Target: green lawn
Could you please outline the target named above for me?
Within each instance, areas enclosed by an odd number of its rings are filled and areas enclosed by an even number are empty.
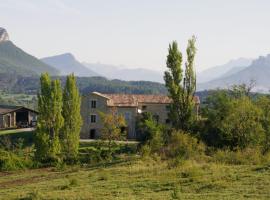
[[[133,157],[133,159],[125,162],[112,163],[109,165],[86,167],[69,167],[62,171],[58,171],[52,168],[48,168],[8,173],[0,173],[0,199],[35,199],[34,196],[40,196],[46,199],[128,199],[158,199],[162,200],[167,199],[172,199],[173,193],[183,199],[270,199],[270,166],[227,165],[211,163],[200,163],[189,161],[178,167],[170,169],[165,162],[155,161],[150,159],[144,160]]]
[[[21,133],[28,132],[33,132],[28,130],[29,129],[10,129],[8,130],[0,130],[0,136],[3,135],[19,134]]]

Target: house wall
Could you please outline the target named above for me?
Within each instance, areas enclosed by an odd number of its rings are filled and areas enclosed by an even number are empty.
[[[95,94],[91,94],[82,97],[81,108],[81,114],[83,122],[83,124],[81,130],[81,138],[84,139],[89,139],[90,137],[90,133],[91,129],[95,129],[95,138],[99,138],[101,135],[101,130],[103,126],[102,122],[99,115],[99,112],[108,113],[109,113],[111,109],[112,108],[107,106],[107,103],[108,99],[104,97]],[[124,117],[128,116],[128,119],[126,119],[128,136],[129,139],[136,139],[135,128],[137,109],[136,107],[117,107],[117,112]],[[96,123],[91,123],[90,118],[92,114],[97,116],[96,121]],[[97,104],[96,103],[96,108],[91,108],[91,100],[96,100]]]
[[[153,104],[149,103],[139,103],[139,109],[143,111],[141,112],[148,112],[152,114],[153,116],[156,115],[158,116],[159,120],[158,122],[164,124],[165,124],[167,119],[168,119],[168,113],[169,111],[167,107],[170,104],[166,104],[152,103]],[[143,110],[143,106],[146,106],[145,110],[144,108]]]
[[[8,128],[15,128],[16,126],[16,113],[14,112],[10,113],[9,113],[2,115],[0,115],[0,127],[1,129]]]
[[[137,112],[137,108],[135,107],[118,107],[117,110],[118,114],[123,116],[125,118],[127,126],[127,135],[128,139],[136,139],[136,129],[135,131],[136,124]]]
[[[96,135],[97,139],[99,136],[100,138],[102,125],[99,115],[98,117],[98,112],[102,112],[107,113],[108,111],[107,103],[107,99],[98,95],[94,94],[90,94],[86,96],[84,96],[82,97],[81,106],[81,114],[83,122],[81,130],[81,138],[84,139],[89,139],[90,137],[90,131],[91,129],[95,129],[96,131]],[[90,122],[90,118],[91,114],[93,114],[97,116],[97,120],[96,123],[92,123]],[[97,103],[96,108],[91,108],[91,100],[96,100]]]
[[[28,113],[28,121],[30,125],[32,121],[37,121],[37,113],[30,111]]]

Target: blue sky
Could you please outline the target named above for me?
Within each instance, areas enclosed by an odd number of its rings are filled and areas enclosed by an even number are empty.
[[[270,28],[269,24],[270,16],[270,1],[265,0],[165,0],[58,0],[0,0],[0,25],[8,30],[11,40],[17,45],[28,52],[38,57],[49,56],[71,51],[80,61],[97,62],[134,67],[139,67],[160,70],[164,70],[168,44],[173,40],[177,40],[182,51],[185,51],[187,41],[192,35],[196,35],[198,52],[196,60],[197,71],[200,71],[209,67],[220,64],[239,57],[253,58],[270,53]]]

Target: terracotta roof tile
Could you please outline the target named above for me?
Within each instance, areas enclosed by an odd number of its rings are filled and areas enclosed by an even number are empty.
[[[164,95],[150,95],[132,94],[104,94],[96,93],[94,94],[99,94],[104,97],[106,97],[109,99],[108,104],[108,106],[123,106],[134,107],[138,106],[139,103],[152,103],[167,104],[171,103],[171,99],[168,96]],[[200,103],[199,97],[195,95],[194,99],[196,103]]]

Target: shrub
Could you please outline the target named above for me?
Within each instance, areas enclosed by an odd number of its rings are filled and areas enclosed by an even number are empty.
[[[91,164],[96,163],[102,160],[101,153],[102,152],[98,149],[94,147],[86,147],[88,148],[84,148],[80,150],[79,158],[81,163],[86,163]]]
[[[146,157],[150,156],[151,153],[151,149],[149,145],[143,145],[140,150],[140,152],[142,156],[142,157]]]
[[[167,145],[165,147],[164,152],[166,157],[169,158],[175,158],[179,160],[184,160],[192,158],[197,158],[205,154],[205,145],[196,138],[192,136],[188,133],[186,133],[179,131],[173,131]]]
[[[3,150],[0,149],[0,171],[10,171],[15,170],[28,168],[34,165],[31,159],[16,155],[15,153]]]
[[[270,153],[263,155],[261,151],[261,148],[257,147],[258,148],[249,148],[251,147],[243,149],[238,149],[234,151],[228,149],[222,150],[217,150],[216,153],[214,153],[213,157],[214,161],[222,163],[230,164],[234,164],[238,165],[243,164],[254,164],[254,165],[258,164],[262,164],[266,163],[270,161]]]

